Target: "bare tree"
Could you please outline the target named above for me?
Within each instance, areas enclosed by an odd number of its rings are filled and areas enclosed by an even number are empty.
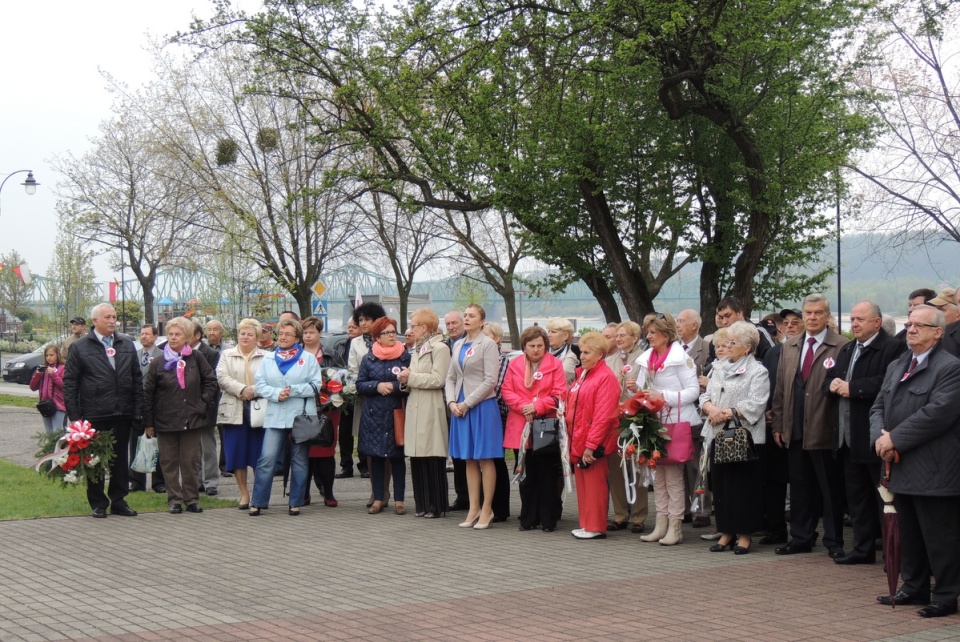
[[[0,308],[12,315],[19,315],[26,310],[26,304],[33,289],[33,285],[25,282],[13,269],[24,264],[24,259],[16,250],[12,250],[8,253],[0,256]]]
[[[92,264],[94,253],[87,245],[71,231],[62,227],[58,233],[53,259],[47,273],[50,300],[57,302],[56,319],[63,327],[67,327],[67,321],[76,316],[85,316],[90,307],[96,303],[95,273]]]
[[[192,190],[186,188],[183,173],[156,143],[149,126],[121,107],[115,119],[103,122],[91,150],[80,158],[69,155],[56,161],[55,165],[66,178],[58,187],[58,210],[62,223],[74,230],[81,240],[97,244],[115,257],[116,267],[129,267],[137,278],[143,291],[146,323],[154,322],[154,289],[159,269],[176,263],[191,253],[191,227],[201,205]]]
[[[859,82],[874,96],[870,104],[883,126],[875,150],[851,168],[863,181],[862,200],[869,213],[870,227],[893,232],[895,243],[914,238],[943,234],[960,243],[960,165],[956,156],[960,145],[960,60],[955,50],[960,31],[960,4],[922,1],[886,6],[881,9],[883,36],[874,44],[876,64],[865,71]]]

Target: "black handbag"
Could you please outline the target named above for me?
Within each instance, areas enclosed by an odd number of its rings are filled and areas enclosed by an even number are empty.
[[[751,433],[744,427],[735,412],[733,418],[727,421],[722,428],[718,429],[715,433],[713,445],[713,464],[720,465],[752,461],[758,459]]]
[[[558,436],[559,424],[559,418],[538,417],[532,420],[531,430],[532,440],[532,449],[535,453],[553,447],[559,448],[559,440]]]
[[[58,410],[52,399],[46,398],[48,399],[42,399],[36,404],[36,408],[43,417],[51,417],[55,415]]]
[[[308,414],[307,409],[307,398],[304,398],[304,404],[302,413],[295,417],[292,428],[292,438],[294,443],[315,446],[329,447],[333,445],[333,425],[328,415],[324,414]]]

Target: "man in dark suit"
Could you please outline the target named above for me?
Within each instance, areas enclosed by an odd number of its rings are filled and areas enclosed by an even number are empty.
[[[908,316],[917,306],[926,304],[927,302],[936,297],[936,292],[928,288],[919,288],[911,292],[908,296]],[[906,329],[904,328],[895,337],[906,346]]]
[[[156,327],[151,324],[146,324],[141,327],[140,339],[141,347],[137,352],[137,359],[141,372],[141,376],[145,376],[151,362],[163,355],[162,350],[156,347],[156,342],[158,337]],[[131,491],[144,491],[146,487],[146,474],[131,470],[129,474]],[[166,491],[162,470],[158,464],[151,478],[151,485],[153,490],[158,493],[165,493]],[[135,454],[138,440],[143,434],[143,426],[134,426],[131,432],[129,456],[131,463]]]
[[[127,337],[116,334],[117,315],[113,305],[101,302],[90,311],[94,330],[72,344],[63,380],[66,409],[70,421],[88,420],[96,431],[114,433],[114,459],[111,463],[109,488],[104,494],[104,480],[87,484],[87,498],[95,518],[106,518],[108,506],[113,515],[136,516],[137,512],[129,507],[125,498],[128,492],[128,447],[131,425],[142,420],[144,398],[141,371],[137,361],[134,343]]]
[[[765,529],[767,533],[760,541],[762,545],[785,544],[788,540],[785,514],[786,496],[789,480],[788,469],[789,465],[787,451],[775,442],[772,432],[773,421],[772,404],[777,382],[777,372],[782,350],[782,343],[778,343],[767,351],[761,361],[768,372],[770,383],[770,390],[766,414],[766,443],[759,445],[764,482],[763,497]],[[782,334],[785,340],[803,334],[802,312],[795,309],[784,309],[778,314],[782,319]]]
[[[776,554],[785,555],[811,552],[818,536],[817,527],[822,511],[824,524],[823,542],[832,558],[843,557],[843,482],[842,471],[833,451],[837,419],[836,401],[825,398],[822,391],[827,372],[834,364],[839,351],[848,340],[827,327],[830,313],[828,300],[821,294],[811,294],[804,298],[802,310],[805,332],[783,343],[773,403],[773,435],[775,443],[788,449],[791,514],[790,524],[791,542],[774,550]]]
[[[898,516],[901,544],[901,587],[894,597],[885,594],[876,599],[882,604],[923,604],[917,613],[923,617],[939,617],[956,613],[960,582],[960,459],[960,361],[940,346],[945,325],[943,312],[929,306],[918,306],[910,313],[907,328],[908,351],[889,367],[879,394],[870,412],[871,437],[877,454],[886,462],[891,462],[890,486]],[[936,581],[931,599],[931,574]]]
[[[217,446],[216,427],[216,419],[220,393],[218,389],[213,402],[207,408],[207,425],[200,430],[202,455],[201,460],[201,468],[199,478],[201,482],[200,487],[209,496],[217,496],[220,477],[219,458]],[[192,350],[199,352],[205,359],[212,369],[216,371],[220,356],[220,351],[213,349],[203,341],[204,335],[203,325],[193,320],[194,332],[191,344]]]
[[[848,509],[853,524],[854,542],[850,553],[833,561],[839,564],[871,564],[875,562],[875,543],[881,532],[882,503],[876,490],[880,480],[881,461],[870,444],[870,410],[880,390],[888,365],[902,353],[902,344],[881,329],[882,315],[879,306],[869,301],[863,301],[852,307],[850,315],[851,330],[856,340],[845,345],[840,351],[833,366],[828,370],[823,389],[824,397],[838,401],[839,428],[836,434],[836,447],[843,466]]]

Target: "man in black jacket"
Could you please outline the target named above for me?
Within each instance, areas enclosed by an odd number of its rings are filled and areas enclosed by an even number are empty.
[[[109,486],[105,495],[103,478],[96,484],[87,484],[87,497],[95,518],[106,518],[108,506],[112,515],[137,516],[136,512],[127,505],[125,498],[128,492],[128,443],[132,423],[141,421],[144,400],[141,371],[133,341],[126,337],[115,334],[117,318],[115,309],[108,303],[100,303],[91,310],[93,331],[72,343],[63,382],[66,407],[70,421],[85,419],[99,432],[112,432],[114,436],[114,459],[111,464]]]
[[[873,564],[876,558],[875,543],[881,532],[882,503],[876,490],[880,480],[881,462],[870,444],[870,410],[882,385],[887,368],[903,351],[903,344],[881,330],[882,316],[879,306],[869,301],[863,301],[852,307],[850,315],[851,330],[856,340],[843,346],[823,383],[823,393],[827,398],[838,400],[839,422],[834,444],[843,464],[848,510],[853,524],[854,544],[851,553],[833,560],[839,564]]]

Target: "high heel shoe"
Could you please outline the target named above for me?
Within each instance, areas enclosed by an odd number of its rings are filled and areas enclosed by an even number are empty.
[[[381,513],[385,505],[383,502],[374,501],[368,510],[368,514],[377,514]]]
[[[476,530],[484,530],[489,529],[492,523],[494,518],[492,513],[490,517],[486,522],[480,522],[478,517],[477,523],[472,527]]]
[[[300,514],[300,508],[298,507],[292,507],[288,508],[288,515],[293,516],[299,516]]]
[[[709,549],[710,552],[723,552],[728,549],[734,550],[735,539],[731,537],[731,539],[725,543],[719,543],[712,545]]]
[[[476,516],[472,517],[467,517],[466,521],[460,523],[457,527],[464,528],[472,528],[478,522],[480,517],[479,512]]]
[[[734,548],[735,555],[744,555],[750,553],[750,543],[745,547],[740,545],[738,540],[737,544]]]
[[[252,517],[261,515],[261,509],[257,507],[252,507],[254,508],[250,508],[248,515]]]

